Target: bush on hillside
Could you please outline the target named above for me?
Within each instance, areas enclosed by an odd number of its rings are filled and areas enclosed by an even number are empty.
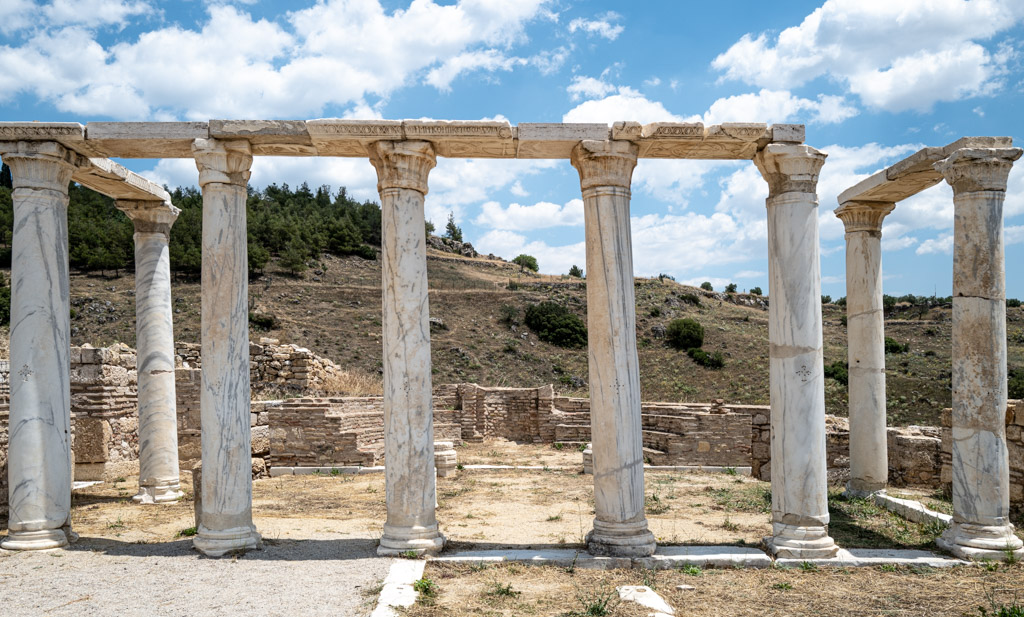
[[[587,343],[587,329],[584,321],[563,306],[554,302],[549,301],[527,306],[525,313],[525,324],[534,331],[541,340],[563,347],[585,347]]]
[[[901,343],[890,337],[885,337],[884,341],[885,353],[892,353],[897,354],[909,352],[909,343]]]
[[[737,291],[737,284],[733,283],[730,283],[726,285],[725,290],[726,293],[736,293]]]
[[[717,351],[710,354],[699,348],[690,348],[687,352],[688,356],[698,364],[706,368],[717,369],[724,367],[724,357],[722,353]]]
[[[759,296],[762,295],[762,289],[759,287],[754,287],[750,289],[750,294]]]
[[[1011,368],[1009,371],[1008,388],[1008,398],[1013,399],[1024,399],[1024,369],[1015,369]]]
[[[520,254],[511,261],[520,266],[522,271],[529,270],[536,272],[539,270],[539,266],[535,257],[524,254]]]
[[[824,376],[835,380],[843,385],[848,385],[848,366],[847,362],[835,361],[830,364],[824,366]]]
[[[703,346],[704,330],[700,323],[695,320],[687,318],[673,320],[669,324],[666,331],[666,337],[669,344],[673,347],[680,350],[688,350],[692,348],[699,348]]]
[[[701,283],[700,287],[702,290],[709,291],[713,291],[713,287],[711,282],[707,281]]]

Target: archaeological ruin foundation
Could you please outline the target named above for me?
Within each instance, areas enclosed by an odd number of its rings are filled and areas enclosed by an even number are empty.
[[[644,441],[684,457],[687,447],[723,455],[762,452],[768,434],[773,530],[767,542],[775,556],[801,559],[832,558],[839,548],[828,534],[828,477],[816,183],[826,155],[805,144],[801,125],[656,123],[510,125],[504,122],[362,121],[327,119],[304,121],[228,121],[145,123],[0,123],[0,155],[12,170],[14,188],[9,435],[9,533],[1,545],[8,550],[62,547],[76,538],[70,526],[72,366],[68,316],[67,187],[72,180],[112,197],[135,224],[137,287],[137,431],[140,503],[161,503],[179,498],[179,428],[183,412],[195,420],[195,404],[178,404],[168,261],[168,234],[177,214],[165,191],[106,158],[194,158],[203,199],[201,373],[188,375],[199,402],[202,515],[193,545],[212,556],[257,547],[261,538],[252,521],[253,426],[267,413],[270,461],[274,463],[274,431],[288,444],[288,405],[253,413],[247,300],[246,187],[253,156],[366,157],[377,171],[382,216],[384,396],[380,399],[387,510],[379,554],[438,552],[445,544],[435,513],[435,440],[453,426],[462,440],[488,435],[487,393],[459,393],[460,414],[443,415],[431,380],[424,205],[435,157],[569,159],[579,175],[585,213],[589,368],[589,428],[567,429],[591,441],[595,517],[586,544],[593,555],[650,556],[656,548],[644,514]],[[881,220],[893,203],[944,178],[954,187],[957,222],[954,298],[954,397],[951,432],[951,469],[955,524],[945,539],[951,549],[970,556],[991,555],[994,541],[1011,542],[1006,428],[1006,373],[1001,207],[1009,165],[1021,154],[1006,138],[980,138],[917,154],[844,193],[838,213],[847,225],[850,269],[850,490],[883,490],[888,472],[879,350],[881,328],[878,238]],[[752,160],[768,184],[770,409],[755,413],[669,409],[644,412],[639,385],[629,208],[631,176],[639,158]],[[108,432],[127,429],[111,404],[109,415],[79,424],[85,469],[109,463]],[[116,399],[127,384],[113,370],[101,395]],[[349,417],[354,449],[373,432]],[[199,430],[186,423],[193,449]],[[294,462],[309,466],[294,445]]]

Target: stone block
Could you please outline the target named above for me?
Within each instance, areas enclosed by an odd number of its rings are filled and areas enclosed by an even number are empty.
[[[255,479],[267,477],[267,466],[265,460],[262,458],[252,458],[251,464],[252,468],[252,479]]]
[[[76,463],[103,463],[109,460],[109,447],[113,434],[109,422],[101,418],[80,417],[75,420],[74,454]]]
[[[256,457],[264,457],[269,455],[270,451],[270,426],[256,426],[251,429],[252,436],[251,447],[252,455]]]

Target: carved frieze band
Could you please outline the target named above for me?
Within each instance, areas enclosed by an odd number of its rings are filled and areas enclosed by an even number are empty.
[[[863,232],[880,232],[883,220],[887,214],[893,211],[895,204],[890,202],[850,201],[843,204],[833,212],[844,224],[846,233]]]
[[[953,188],[955,193],[961,193],[981,191],[1005,191],[1008,176],[1014,161],[1021,157],[1022,152],[1021,148],[964,148],[955,151],[947,158],[934,164],[934,168],[941,173]]]
[[[425,195],[428,191],[428,176],[430,171],[436,164],[436,158],[432,144],[427,141],[380,141],[372,143],[368,149],[371,162],[377,171],[378,179],[378,190],[383,191],[387,189],[402,188],[415,190]]]

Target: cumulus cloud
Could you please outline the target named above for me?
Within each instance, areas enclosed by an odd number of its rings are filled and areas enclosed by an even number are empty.
[[[943,234],[936,238],[928,239],[921,243],[915,252],[919,255],[934,254],[951,254],[953,247],[953,234]]]
[[[715,124],[725,122],[747,122],[754,121],[770,123],[777,123],[791,121],[801,121],[819,124],[827,124],[838,123],[857,115],[858,111],[855,107],[848,105],[842,96],[820,95],[814,100],[794,96],[791,92],[763,89],[758,92],[732,96],[716,100],[704,115],[702,120],[707,124]]]
[[[600,79],[583,76],[575,76],[571,84],[566,89],[574,102],[584,98],[589,99],[603,97],[616,90],[614,86]]]
[[[585,268],[585,242],[581,242],[559,246],[553,246],[543,241],[528,239],[525,235],[507,230],[492,230],[483,235],[473,245],[482,253],[490,253],[511,259],[520,254],[527,254],[537,258],[541,273],[553,274],[566,273],[573,264]]]
[[[428,0],[413,2],[408,8],[387,12],[377,0],[329,0],[289,13],[282,23],[254,18],[242,8],[217,3],[207,7],[208,18],[198,31],[174,25],[142,33],[137,40],[102,46],[88,27],[99,23],[117,23],[150,10],[148,3],[107,0],[62,0],[41,9],[71,14],[75,7],[89,8],[90,18],[31,32],[22,45],[0,46],[0,102],[28,92],[55,105],[59,111],[121,119],[162,118],[206,119],[210,118],[318,116],[328,105],[345,109],[363,104],[371,97],[385,98],[395,90],[419,79],[444,91],[458,77],[472,71],[506,71],[529,64],[544,72],[562,65],[568,53],[562,48],[523,59],[506,52],[525,42],[524,25],[540,15],[547,0],[527,0],[511,3],[500,0],[466,0],[443,6]],[[1,18],[14,6],[24,11],[25,0],[12,0],[0,9]],[[16,19],[0,19],[1,28],[22,27]]]
[[[589,35],[596,35],[611,41],[616,39],[623,31],[624,27],[616,23],[622,17],[618,14],[610,11],[594,19],[575,18],[569,24],[568,29],[570,33],[574,33],[581,30]]]
[[[792,89],[824,75],[841,82],[868,106],[896,111],[911,109],[928,110],[936,101],[949,101],[989,94],[1002,87],[1001,78],[1015,52],[1008,47],[987,48],[980,43],[1017,24],[1024,16],[1024,5],[1016,0],[906,0],[899,2],[864,2],[860,0],[828,0],[797,25],[784,30],[776,36],[747,34],[712,61],[712,66],[723,73],[723,77],[770,89]]]
[[[561,226],[582,226],[584,222],[583,203],[582,199],[573,199],[563,205],[543,201],[532,205],[523,205],[513,202],[505,209],[498,202],[492,201],[483,204],[481,214],[474,219],[475,224],[495,229],[518,231],[526,231]]]

